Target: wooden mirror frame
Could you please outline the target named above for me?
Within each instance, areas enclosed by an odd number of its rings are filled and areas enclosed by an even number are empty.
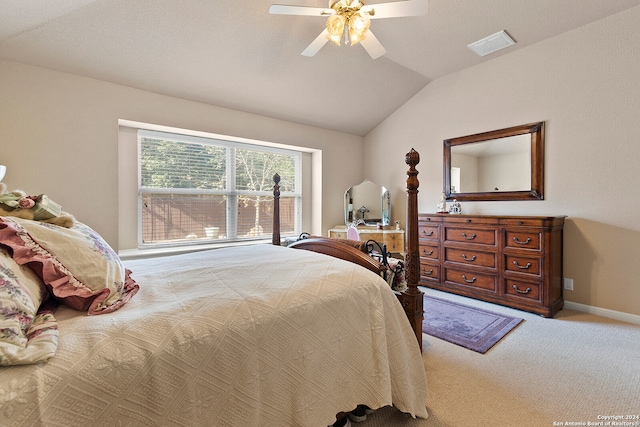
[[[518,126],[466,136],[444,140],[444,151],[443,155],[444,163],[444,179],[443,190],[448,200],[467,201],[497,201],[520,200],[543,200],[544,162],[544,122],[537,122]],[[459,145],[477,143],[497,139],[525,134],[531,134],[531,189],[522,191],[484,192],[462,193],[451,193],[451,148]]]

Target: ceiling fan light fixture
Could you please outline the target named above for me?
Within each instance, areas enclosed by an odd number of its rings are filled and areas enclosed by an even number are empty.
[[[369,29],[370,25],[370,19],[366,17],[359,14],[353,14],[349,19],[349,35],[350,43],[352,46],[360,42],[365,39],[365,35]]]
[[[378,58],[387,52],[369,28],[371,19],[426,15],[428,7],[428,0],[392,0],[368,6],[364,5],[365,0],[329,0],[329,8],[272,4],[269,10],[270,14],[279,14],[322,17],[326,19],[325,29],[300,53],[304,56],[313,57],[329,40],[338,46],[342,44],[353,45],[360,43],[372,59]]]
[[[332,42],[340,47],[342,37],[344,32],[345,25],[347,20],[343,15],[334,14],[327,19],[326,26],[328,33],[326,37]]]

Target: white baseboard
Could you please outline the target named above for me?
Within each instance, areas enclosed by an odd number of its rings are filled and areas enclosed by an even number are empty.
[[[628,313],[621,312],[608,309],[591,306],[573,302],[569,301],[565,301],[564,306],[565,308],[577,311],[584,312],[626,322],[640,325],[640,316]]]

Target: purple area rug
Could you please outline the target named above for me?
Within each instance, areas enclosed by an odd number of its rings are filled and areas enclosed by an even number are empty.
[[[483,354],[485,353],[520,323],[524,319],[509,316],[425,295],[424,300],[424,311],[423,332],[430,335]]]

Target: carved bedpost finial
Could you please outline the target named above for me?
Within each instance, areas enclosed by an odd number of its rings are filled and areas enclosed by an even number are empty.
[[[272,244],[275,245],[281,245],[280,228],[280,215],[279,210],[280,204],[280,188],[279,183],[281,179],[280,175],[277,172],[273,177],[274,184],[273,191],[274,198],[273,201],[273,221]]]
[[[410,152],[406,154],[405,161],[409,166],[407,181],[407,200],[406,241],[406,271],[407,289],[402,296],[402,304],[408,316],[411,323],[421,350],[422,348],[422,323],[424,315],[423,306],[423,292],[418,288],[420,268],[418,224],[418,201],[417,197],[419,184],[416,167],[420,159],[419,153],[412,148]]]
[[[412,165],[414,167],[418,164],[420,160],[420,156],[418,152],[413,148],[405,155],[405,161],[408,165]]]
[[[279,198],[280,192],[279,187],[279,183],[281,179],[280,175],[277,173],[275,173],[273,177],[274,185],[274,196],[278,196]]]
[[[420,162],[420,154],[412,148],[410,152],[406,154],[405,159],[406,164],[411,167],[407,173],[408,177],[407,182],[407,190],[417,190],[419,183],[417,178],[418,172],[416,169],[416,165]]]

